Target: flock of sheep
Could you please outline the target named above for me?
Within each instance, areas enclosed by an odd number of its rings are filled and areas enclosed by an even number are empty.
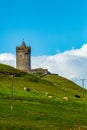
[[[51,94],[50,96],[48,92],[45,92],[45,95],[49,98],[53,98],[53,96]],[[62,100],[68,101],[69,99],[69,98],[65,96],[66,97],[62,97]],[[24,91],[28,91],[29,93],[30,89],[25,87],[24,87]],[[80,96],[76,94],[75,95],[76,98],[80,98]]]

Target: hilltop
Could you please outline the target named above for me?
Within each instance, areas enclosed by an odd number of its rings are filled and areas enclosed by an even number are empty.
[[[16,69],[10,66],[2,64],[0,64],[0,105],[1,103],[0,110],[0,115],[1,113],[0,122],[0,129],[4,130],[7,129],[20,130],[18,129],[29,130],[50,130],[52,129],[57,130],[61,129],[62,130],[67,130],[71,128],[76,128],[77,130],[80,126],[83,130],[87,127],[86,119],[87,109],[86,111],[87,104],[87,100],[86,98],[87,94],[87,90],[84,89],[79,86],[73,82],[65,78],[55,74],[49,74],[42,76],[41,76],[37,74],[30,74]],[[68,101],[64,101],[62,98],[64,97],[68,97]],[[76,99],[75,94],[79,95],[81,97]],[[28,88],[29,90],[30,91],[25,91],[24,88]],[[13,105],[13,109],[11,112],[11,105]],[[13,90],[13,94],[12,96],[12,92]],[[83,98],[83,94],[84,92],[84,96]],[[51,96],[51,98],[48,97]]]

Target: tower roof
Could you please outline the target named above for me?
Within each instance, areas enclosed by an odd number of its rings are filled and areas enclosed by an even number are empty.
[[[26,43],[25,45],[24,39],[20,47],[22,48],[26,48]]]

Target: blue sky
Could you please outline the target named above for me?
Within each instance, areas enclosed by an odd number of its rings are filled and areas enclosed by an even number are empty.
[[[29,46],[30,45],[32,49],[32,54],[31,52],[32,57],[31,60],[32,68],[36,68],[40,67],[48,69],[50,72],[54,73],[58,73],[58,74],[67,78],[81,85],[81,80],[79,79],[86,79],[85,82],[85,86],[87,89],[87,34],[87,0],[0,0],[0,63],[2,63],[10,65],[16,67],[16,46],[20,46],[24,38],[25,43]]]
[[[66,50],[70,50],[72,48],[80,48],[83,44],[87,42],[87,7],[86,9],[87,1],[85,0],[13,0],[15,1],[9,0],[0,0],[0,53],[9,52],[15,54],[15,47],[20,45],[21,44],[23,37],[24,39],[26,44],[31,46],[32,48],[32,56],[51,55],[55,55],[58,51],[62,52]]]

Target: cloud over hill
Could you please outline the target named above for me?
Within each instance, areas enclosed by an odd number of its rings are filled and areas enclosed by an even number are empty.
[[[13,54],[9,53],[1,53],[0,56],[0,63],[1,63],[13,66],[15,67],[16,65],[16,58]]]
[[[50,72],[54,73],[58,73],[58,74],[67,78],[75,81],[77,79],[86,78],[87,74],[87,68],[86,70],[87,62],[87,44],[85,44],[79,49],[73,49],[65,51],[62,54],[61,52],[56,54],[57,55],[47,56],[32,56],[32,68],[40,68],[38,67],[47,68]],[[16,59],[14,55],[10,53],[2,53],[4,54],[0,54],[0,63],[2,63],[10,65],[15,67],[16,65]]]

